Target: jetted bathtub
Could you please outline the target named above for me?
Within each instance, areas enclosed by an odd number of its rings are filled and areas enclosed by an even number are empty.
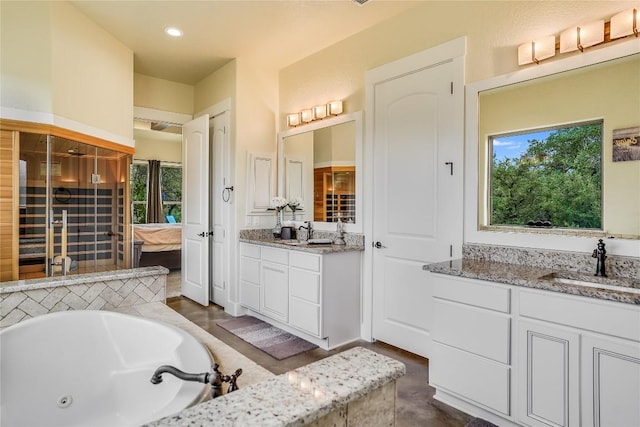
[[[106,311],[84,311],[80,310],[47,314],[19,323],[0,332],[0,423],[2,427],[25,426],[137,426],[178,412],[205,399],[211,386],[201,383],[181,381],[169,374],[164,374],[162,383],[155,385],[149,381],[159,365],[170,364],[186,372],[199,373],[210,371],[212,361],[208,350],[193,337],[179,328],[137,317]]]

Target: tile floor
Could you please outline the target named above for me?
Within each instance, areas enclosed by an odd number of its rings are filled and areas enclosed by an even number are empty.
[[[472,417],[433,399],[434,389],[428,385],[428,360],[413,354],[380,342],[372,343],[361,341],[330,351],[315,349],[281,361],[275,359],[240,339],[217,325],[216,321],[231,317],[221,307],[214,305],[205,308],[186,298],[178,296],[167,298],[167,305],[211,334],[258,364],[275,374],[280,374],[323,358],[357,345],[365,347],[403,362],[407,368],[407,374],[397,382],[397,404],[396,427],[461,427],[471,421]],[[174,287],[179,285],[179,272],[171,272],[168,282],[167,295],[175,295],[180,293]]]

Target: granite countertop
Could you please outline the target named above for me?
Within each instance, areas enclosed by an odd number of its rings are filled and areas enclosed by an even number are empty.
[[[393,359],[360,347],[356,347],[259,383],[251,385],[234,392],[187,409],[174,416],[165,418],[147,425],[152,426],[173,426],[196,425],[219,426],[301,426],[312,422],[350,402],[358,399],[405,374],[405,365]]]
[[[4,282],[0,283],[0,294],[46,288],[50,288],[58,286],[66,286],[98,282],[99,281],[120,280],[132,278],[168,274],[169,270],[161,266],[152,266],[147,267],[90,273],[76,274],[72,274],[65,276],[57,276]]]
[[[634,293],[640,291],[640,278],[614,277],[603,278],[583,273],[570,272],[530,266],[482,260],[466,259],[460,259],[422,266],[424,270],[436,273],[495,282],[524,287],[551,291],[625,303],[640,305],[640,293]],[[597,287],[592,287],[562,283],[552,280],[554,276],[566,279],[587,281],[601,284],[605,286],[615,286],[631,288],[635,292],[628,292]]]
[[[290,240],[286,240],[271,238],[241,238],[238,240],[241,242],[286,249],[319,254],[325,254],[354,251],[364,251],[364,245],[356,245],[348,244],[344,245],[326,244],[308,244],[304,241],[298,241],[294,239]]]

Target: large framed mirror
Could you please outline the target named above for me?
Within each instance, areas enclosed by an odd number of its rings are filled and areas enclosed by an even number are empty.
[[[546,64],[526,68],[514,73],[467,85],[465,168],[465,242],[561,250],[591,251],[596,238],[608,238],[607,249],[614,255],[640,256],[640,160],[620,161],[617,144],[614,152],[614,140],[637,141],[640,116],[640,39],[631,39]],[[597,219],[581,225],[572,220],[559,224],[535,216],[550,215],[531,213],[528,225],[523,215],[518,219],[518,211],[534,211],[525,196],[506,201],[500,198],[504,191],[504,175],[527,169],[539,174],[545,164],[554,160],[541,147],[558,143],[565,134],[584,132],[580,126],[587,128],[599,139],[589,160],[598,176],[584,189],[578,178],[569,177],[574,171],[565,169],[561,179],[571,186],[558,195],[555,204],[564,209],[583,195],[589,196],[591,213],[576,203],[576,217],[587,214]],[[509,192],[518,192],[518,179],[509,174]],[[554,196],[547,193],[544,197],[544,209],[548,209]],[[514,149],[510,154],[505,154],[507,145]],[[582,153],[568,153],[576,158],[582,157]],[[521,185],[532,185],[527,177]],[[640,150],[640,146],[633,142],[633,150]],[[533,167],[522,167],[528,161]]]
[[[340,219],[345,225],[345,232],[362,232],[362,145],[363,141],[362,112],[356,112],[303,125],[280,133],[278,137],[278,195],[289,200],[301,199],[303,208],[296,211],[295,221],[313,221],[315,229],[331,231],[336,230],[336,222]],[[288,220],[293,218],[290,211],[286,210]]]

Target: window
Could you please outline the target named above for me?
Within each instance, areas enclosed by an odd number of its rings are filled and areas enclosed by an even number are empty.
[[[161,175],[161,183],[163,207],[163,211],[167,222],[172,222],[169,218],[173,219],[180,224],[181,220],[181,210],[182,188],[182,169],[180,164],[171,164],[167,163],[161,165],[160,171]]]
[[[602,190],[601,179],[602,121],[597,121],[529,131],[490,136],[489,144],[492,161],[490,176],[490,225],[496,225],[598,229],[602,229]]]
[[[148,164],[145,162],[140,162],[134,161],[131,166],[130,182],[131,184],[131,194],[133,207],[132,220],[134,224],[143,224],[147,222],[147,203],[148,181]]]
[[[182,167],[179,163],[161,162],[160,173],[163,209],[166,222],[181,222],[182,177]],[[133,208],[133,223],[138,224],[147,223],[147,204],[149,183],[148,170],[149,170],[147,162],[138,160],[131,165],[131,189]]]

